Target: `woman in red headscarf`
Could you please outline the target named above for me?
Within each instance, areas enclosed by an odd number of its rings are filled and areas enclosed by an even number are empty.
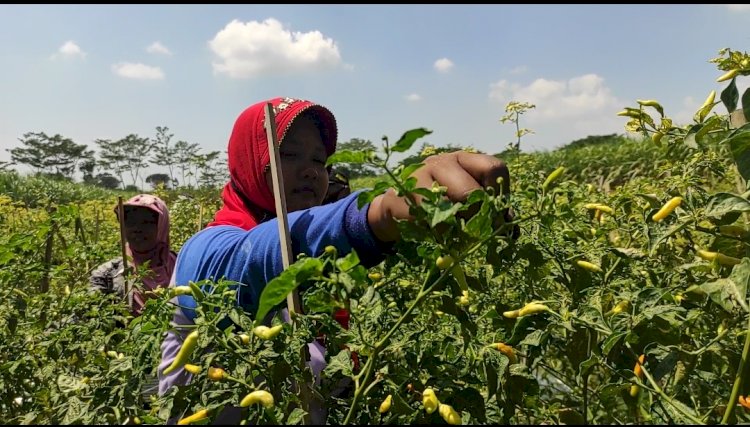
[[[124,216],[124,232],[126,243],[126,254],[141,280],[137,282],[131,278],[127,287],[124,271],[124,264],[121,257],[106,262],[93,271],[90,278],[90,289],[106,293],[115,293],[127,302],[132,313],[137,316],[142,312],[145,301],[145,292],[168,286],[176,261],[176,254],[170,250],[169,231],[169,214],[166,204],[158,197],[146,194],[140,194],[133,197],[123,204]],[[119,217],[119,212],[115,207],[115,214]]]
[[[288,221],[294,258],[301,252],[314,257],[322,254],[326,246],[333,245],[341,256],[355,250],[364,266],[374,266],[384,259],[385,253],[399,237],[397,221],[410,219],[408,204],[391,189],[360,209],[357,205],[357,191],[331,203],[323,204],[328,188],[327,158],[335,151],[337,138],[336,120],[327,108],[308,101],[290,98],[276,98],[250,106],[237,118],[228,145],[229,182],[222,192],[223,205],[210,225],[189,239],[182,248],[177,261],[173,284],[182,285],[207,279],[218,280],[223,278],[239,283],[236,302],[250,313],[256,313],[261,292],[267,283],[283,271],[279,235],[271,182],[270,159],[264,124],[264,108],[269,101],[274,107],[285,196],[289,212]],[[502,176],[506,195],[509,188],[509,173],[503,162],[493,156],[456,152],[431,157],[413,174],[419,187],[430,188],[435,181],[448,188],[448,198],[463,201],[471,190],[490,186],[497,187],[497,178]],[[191,376],[181,367],[164,376],[163,370],[172,363],[188,330],[179,328],[168,334],[162,345],[159,393],[164,395],[171,386],[186,383]],[[190,295],[179,296],[174,319],[175,325],[188,325],[194,323],[196,302]],[[323,348],[315,342],[310,344],[311,366],[316,378],[324,363]],[[346,327],[348,315],[340,312],[337,319]]]

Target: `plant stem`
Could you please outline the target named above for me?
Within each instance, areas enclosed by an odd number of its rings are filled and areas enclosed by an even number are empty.
[[[646,369],[644,365],[641,365],[641,369],[643,373],[647,378],[651,386],[654,390],[660,397],[674,408],[681,413],[693,423],[702,425],[706,424],[702,420],[697,418],[693,415],[689,413],[684,411],[682,407],[679,406],[674,403],[672,398],[667,395],[655,381],[648,371]]]
[[[722,418],[721,424],[726,424],[731,416],[738,400],[738,397],[743,380],[743,375],[750,350],[750,316],[748,316],[748,333],[746,334],[744,346],[740,364],[737,371],[734,383],[727,407]]]

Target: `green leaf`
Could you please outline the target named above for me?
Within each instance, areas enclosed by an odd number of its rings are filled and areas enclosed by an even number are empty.
[[[360,164],[365,163],[368,159],[372,152],[371,150],[361,151],[354,151],[342,150],[336,152],[327,158],[326,166],[338,163]]]
[[[339,371],[342,375],[350,377],[353,376],[353,364],[349,350],[341,350],[337,355],[332,357],[324,370],[324,375],[329,378],[334,378]]]
[[[433,132],[424,128],[416,128],[418,129],[413,129],[406,132],[402,136],[391,149],[391,151],[398,152],[403,152],[409,150],[416,140],[425,136]]]
[[[303,419],[307,412],[300,408],[294,408],[291,412],[287,418],[285,422],[286,425],[295,425],[302,424]]]
[[[541,343],[545,335],[545,331],[541,330],[536,330],[530,334],[525,337],[519,344],[520,345],[539,346]]]
[[[674,397],[672,397],[671,400],[665,402],[663,407],[678,424],[693,424],[694,422],[684,414],[688,414],[694,418],[699,419],[701,418],[694,410],[681,402]]]
[[[729,193],[717,193],[711,197],[707,204],[705,214],[707,217],[722,221],[726,219],[734,218],[741,213],[750,212],[750,202],[745,198],[735,194]],[[729,214],[736,214],[728,218]]]
[[[741,175],[746,181],[750,180],[750,131],[743,127],[739,129],[739,132],[735,132],[723,141],[721,142],[729,144],[729,146],[738,169]]]
[[[258,311],[255,317],[255,321],[258,325],[262,322],[266,315],[272,308],[285,300],[288,294],[311,277],[321,274],[323,269],[323,263],[317,258],[305,258],[296,262],[278,276],[270,281],[263,290],[260,298]]]
[[[421,163],[417,163],[411,164],[403,168],[404,169],[400,172],[399,177],[402,181],[407,179],[408,178],[416,171],[423,166],[424,166],[424,163],[419,162]]]
[[[358,207],[359,209],[363,208],[365,204],[369,203],[376,197],[384,193],[387,189],[391,187],[389,183],[385,181],[381,181],[376,184],[374,188],[368,191],[364,191],[359,194],[357,199]]]
[[[584,361],[579,364],[579,377],[585,377],[591,369],[600,363],[600,358],[596,354],[592,354],[588,359]]]
[[[748,281],[750,281],[750,258],[743,258],[740,264],[734,266],[732,272],[728,278],[722,278],[718,280],[700,285],[700,289],[709,295],[712,300],[723,308],[728,312],[732,313],[736,307],[740,307],[746,312],[750,312],[747,303],[747,295]]]
[[[720,97],[728,112],[731,113],[737,108],[737,104],[739,99],[739,93],[736,86],[734,77],[730,83],[721,93]]]
[[[353,250],[344,257],[336,260],[335,263],[337,267],[340,271],[347,271],[353,268],[358,265],[359,265],[360,261],[356,253],[357,252]]]
[[[615,332],[606,339],[602,345],[602,355],[607,356],[612,349],[627,335],[627,332]]]
[[[747,122],[750,122],[750,88],[747,88],[743,94],[742,99],[743,113]]]

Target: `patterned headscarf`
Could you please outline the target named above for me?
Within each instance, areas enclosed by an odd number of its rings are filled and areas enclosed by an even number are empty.
[[[275,216],[274,196],[265,179],[265,172],[270,164],[270,157],[265,127],[265,106],[269,101],[274,107],[277,136],[280,145],[294,120],[303,112],[311,112],[317,119],[322,138],[329,156],[335,151],[337,136],[336,120],[331,112],[326,108],[309,101],[291,98],[275,98],[252,105],[244,110],[236,120],[228,145],[228,160],[230,179],[222,193],[223,206],[217,213],[214,220],[207,226],[226,225],[234,225],[246,230],[253,228],[262,221],[266,215]]]

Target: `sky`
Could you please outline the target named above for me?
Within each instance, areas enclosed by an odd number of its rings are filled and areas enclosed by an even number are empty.
[[[510,100],[537,105],[521,117],[520,126],[535,132],[524,137],[520,147],[525,151],[550,150],[586,136],[624,133],[625,119],[615,114],[638,99],[657,99],[676,123],[687,123],[711,90],[719,91],[727,84],[714,81],[722,74],[709,60],[723,47],[745,51],[750,45],[750,5],[194,5],[0,5],[0,161],[11,160],[7,149],[20,146],[19,138],[28,132],[60,134],[96,150],[95,139],[120,139],[131,133],[154,138],[156,126],[167,126],[176,139],[199,144],[204,152],[225,150],[235,119],[246,107],[277,95],[307,99],[328,107],[337,117],[340,143],[357,137],[380,145],[383,135],[395,142],[406,130],[424,126],[434,132],[417,143],[470,146],[488,153],[501,152],[515,139],[515,125],[499,122]]]

